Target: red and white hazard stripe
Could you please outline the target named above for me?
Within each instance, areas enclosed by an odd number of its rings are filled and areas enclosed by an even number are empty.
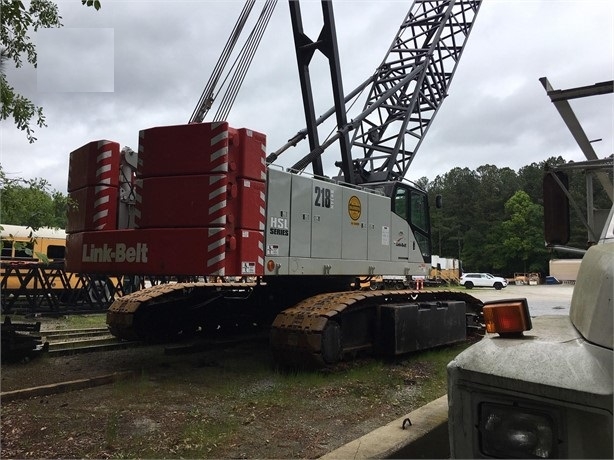
[[[104,140],[98,142],[98,153],[96,157],[96,171],[95,175],[96,179],[96,184],[117,185],[118,177],[115,177],[118,172],[116,167],[113,166],[117,163],[117,159],[114,155],[114,148],[117,144],[110,141]]]
[[[210,160],[210,168],[208,172],[228,172],[228,137],[229,139],[228,125],[226,122],[210,123],[211,130],[210,147],[211,147]]]
[[[207,251],[206,258],[207,256],[207,274],[210,275],[225,276],[225,264],[226,232],[224,228],[208,228]]]
[[[95,186],[94,193],[93,212],[91,216],[93,228],[96,230],[111,229],[115,229],[116,219],[111,211],[115,209],[115,203],[110,200],[115,199],[117,192],[116,188],[103,185]]]

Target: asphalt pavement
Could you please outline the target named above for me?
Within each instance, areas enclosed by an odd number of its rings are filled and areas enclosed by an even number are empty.
[[[476,288],[466,291],[470,294],[483,301],[518,298],[526,298],[529,306],[529,310],[532,317],[548,315],[568,315],[574,286],[573,284],[558,284],[556,285],[510,285],[498,291],[493,288]]]

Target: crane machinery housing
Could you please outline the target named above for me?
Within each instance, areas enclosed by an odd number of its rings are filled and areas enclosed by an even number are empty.
[[[94,141],[70,153],[69,195],[80,205],[67,230],[67,270],[106,275],[153,275],[161,277],[244,277],[243,283],[183,282],[161,284],[121,296],[109,308],[106,321],[117,337],[145,339],[252,324],[271,325],[271,345],[276,358],[286,364],[333,363],[362,350],[394,355],[464,340],[468,329],[481,328],[481,302],[465,293],[442,291],[351,291],[351,286],[358,276],[391,275],[411,276],[428,274],[431,252],[428,194],[403,179],[446,94],[482,1],[478,0],[416,0],[410,7],[382,63],[361,86],[345,96],[341,79],[332,2],[322,1],[323,28],[314,42],[303,31],[299,1],[289,2],[307,128],[296,135],[284,147],[266,156],[266,135],[250,129],[234,129],[224,120],[201,122],[212,101],[208,91],[200,101],[189,124],[145,129],[140,132],[138,153],[109,140]],[[317,50],[328,59],[335,107],[316,119],[308,65]],[[284,151],[308,137],[309,153],[287,170],[273,163]],[[336,142],[341,153],[339,177],[325,177],[321,155]],[[368,86],[370,90],[362,113],[348,122],[346,102]],[[335,113],[337,132],[321,144],[317,126]],[[313,174],[303,173],[310,164]]]

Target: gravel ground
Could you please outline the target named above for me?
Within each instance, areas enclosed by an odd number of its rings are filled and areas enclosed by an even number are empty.
[[[2,365],[2,391],[77,379],[120,371],[133,371],[136,378],[88,389],[3,403],[1,416],[2,430],[1,447],[4,458],[316,458],[399,417],[445,393],[445,363],[462,350],[465,345],[434,352],[447,354],[436,370],[431,358],[419,354],[391,363],[366,357],[325,372],[295,373],[280,372],[273,364],[267,344],[254,342],[229,349],[183,355],[165,355],[163,346],[156,346],[60,357],[42,356],[26,364]],[[429,386],[429,397],[421,394]],[[440,387],[431,388],[436,380]]]

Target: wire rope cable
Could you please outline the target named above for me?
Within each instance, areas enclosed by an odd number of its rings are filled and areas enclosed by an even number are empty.
[[[202,93],[189,121],[191,123],[197,122],[198,123],[203,121],[215,98],[215,88],[229,59],[255,3],[255,0],[247,0],[237,20],[222,52]]]
[[[224,86],[230,76],[230,80],[213,119],[213,121],[221,121],[226,120],[235,101],[246,76],[248,70],[252,62],[277,3],[277,0],[267,0],[256,23],[222,84]]]

